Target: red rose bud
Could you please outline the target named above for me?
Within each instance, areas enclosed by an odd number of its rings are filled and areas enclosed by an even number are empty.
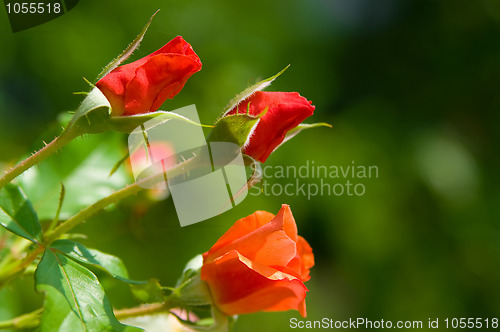
[[[311,248],[305,239],[298,235],[295,221],[288,205],[283,205],[277,216],[265,211],[258,211],[247,217],[238,220],[214,245],[210,250],[203,255],[203,265],[201,269],[201,279],[207,283],[214,303],[218,309],[227,315],[235,315],[260,311],[275,311],[298,310],[302,316],[306,316],[305,300],[307,289],[304,282],[310,279],[309,270],[314,264],[314,257]]]
[[[305,98],[301,96],[296,92],[268,92],[258,91],[239,103],[236,107],[229,111],[226,115],[239,114],[244,114],[248,112],[250,116],[259,116],[263,112],[267,110],[252,129],[243,147],[243,152],[257,160],[264,162],[269,156],[284,140],[287,132],[296,127],[305,119],[313,114],[315,107]]]
[[[160,49],[136,61],[116,68],[101,79],[96,84],[111,104],[112,116],[123,116],[153,112],[157,110],[166,100],[174,97],[183,87],[189,77],[200,70],[202,65],[200,60],[190,45],[179,35]]]

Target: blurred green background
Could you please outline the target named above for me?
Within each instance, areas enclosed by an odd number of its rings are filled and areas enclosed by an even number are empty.
[[[308,319],[331,318],[337,320],[362,317],[372,320],[422,320],[458,317],[500,317],[500,192],[498,188],[500,121],[500,2],[493,0],[462,1],[398,0],[287,0],[242,2],[232,1],[108,1],[82,0],[72,11],[46,24],[13,34],[10,29],[4,7],[0,8],[0,161],[5,167],[41,145],[42,132],[55,125],[58,113],[76,108],[82,98],[72,92],[89,90],[82,77],[93,80],[104,66],[131,42],[155,10],[160,9],[134,59],[147,55],[180,34],[191,44],[203,62],[203,70],[192,77],[179,95],[163,104],[165,111],[195,103],[202,122],[211,124],[232,96],[260,78],[270,77],[290,63],[292,67],[267,90],[300,92],[316,106],[315,114],[308,122],[330,122],[334,127],[306,131],[271,155],[265,165],[304,165],[307,161],[326,166],[378,166],[378,178],[322,179],[328,183],[362,183],[367,191],[361,196],[249,195],[243,203],[223,215],[192,226],[180,228],[171,198],[153,203],[145,194],[136,196],[90,220],[74,231],[88,235],[84,244],[122,257],[133,279],[159,278],[164,285],[173,285],[189,258],[206,250],[238,219],[260,209],[276,213],[283,202],[291,205],[300,232],[312,245],[317,260],[308,284]],[[33,278],[25,277],[0,292],[0,318],[8,318],[39,307],[42,297],[33,293]],[[291,317],[301,317],[295,312],[247,314],[239,317],[235,331],[287,331]],[[126,287],[111,280],[103,280],[113,304],[118,307],[135,305]],[[296,183],[294,178],[271,178],[264,180],[270,184]],[[320,184],[321,179],[309,177],[300,182]],[[125,150],[126,135],[120,135]]]

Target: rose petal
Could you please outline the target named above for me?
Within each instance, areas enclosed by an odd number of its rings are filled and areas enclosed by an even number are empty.
[[[285,266],[297,255],[297,249],[295,241],[288,236],[287,232],[296,238],[297,237],[295,224],[288,205],[283,205],[278,215],[268,223],[253,231],[232,241],[214,249],[213,247],[204,258],[209,261],[226,253],[231,250],[236,250],[248,259],[267,265]],[[232,230],[230,229],[226,234]]]
[[[283,228],[287,235],[295,242],[297,241],[298,232],[297,229],[296,223],[292,213],[289,205],[285,204],[283,204],[281,208],[276,217],[277,218],[281,218],[283,221]]]
[[[309,244],[302,236],[298,236],[297,247],[298,254],[301,258],[302,264],[303,269],[309,269],[315,265],[314,256],[312,250],[312,249]]]
[[[257,211],[252,214],[246,217],[240,219],[234,223],[232,227],[228,229],[225,234],[221,236],[218,240],[212,247],[209,252],[210,253],[214,252],[218,250],[225,245],[234,241],[244,236],[261,227],[266,224],[274,218],[274,214],[264,211]]]
[[[309,271],[312,266],[314,266],[314,257],[311,248],[305,239],[298,235],[297,250],[297,255],[284,267],[275,267],[284,272],[295,276],[304,282],[308,281],[310,278]]]
[[[134,78],[127,84],[125,95],[125,114],[129,115],[157,110],[165,100],[173,97],[181,90],[188,78],[201,69],[200,65],[194,60],[188,57],[176,54],[159,54],[149,58],[143,65],[136,69]],[[161,94],[164,99],[157,98]]]
[[[233,250],[213,262],[203,265],[201,272],[201,280],[207,280],[213,297],[220,310],[229,315],[254,312],[262,310],[267,311],[286,310],[295,309],[305,316],[305,308],[303,304],[307,289],[303,283],[296,278],[269,267],[249,260]]]
[[[135,74],[135,70],[128,70],[127,65],[116,68],[112,72],[96,83],[96,85],[107,98],[111,105],[115,116],[120,116],[123,114],[125,107],[124,97],[125,93],[125,88],[128,82],[133,78]]]

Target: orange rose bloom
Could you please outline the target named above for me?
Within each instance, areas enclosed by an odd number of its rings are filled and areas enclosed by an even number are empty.
[[[262,311],[283,311],[293,309],[299,311],[302,316],[306,316],[305,296],[308,290],[303,283],[310,279],[309,270],[314,264],[314,257],[311,248],[305,239],[298,235],[295,221],[288,205],[283,205],[277,216],[265,211],[259,211],[239,220],[218,240],[210,250],[203,255],[203,265],[201,269],[201,279],[207,282],[215,305],[226,315],[234,315]]]

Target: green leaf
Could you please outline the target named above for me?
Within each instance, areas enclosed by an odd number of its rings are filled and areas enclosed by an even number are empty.
[[[63,153],[54,154],[36,167],[31,168],[18,178],[19,184],[30,199],[40,219],[53,219],[58,209],[61,184],[63,182],[66,192],[59,219],[64,220],[74,215],[82,209],[122,188],[132,180],[124,167],[118,169],[112,176],[108,175],[117,160],[121,159],[126,148],[121,134],[109,132],[104,134],[90,136],[75,140],[66,146]]]
[[[14,239],[19,237],[15,236],[12,232],[7,231],[7,229],[3,227],[0,227],[0,243],[2,243],[2,245],[0,245],[0,270],[3,264],[5,264],[4,259],[11,251],[12,244],[14,243]]]
[[[88,249],[83,244],[64,239],[62,240],[58,240],[51,244],[51,248],[57,250],[66,256],[82,264],[87,265],[103,270],[115,278],[130,283],[145,283],[141,281],[134,281],[129,279],[127,270],[121,259],[115,256],[104,253],[94,249]]]
[[[122,325],[114,316],[112,307],[105,293],[96,276],[89,270],[56,250],[50,248],[45,251],[35,273],[35,280],[36,290],[45,293],[45,302],[43,315],[41,321],[41,331],[70,331],[74,332],[103,331],[141,331],[138,328]]]
[[[140,33],[126,49],[115,59],[108,64],[101,72],[97,77],[96,81],[103,77],[117,67],[131,55],[139,46],[143,38],[153,19],[159,10],[157,10],[151,17],[145,26]]]
[[[271,83],[288,69],[291,65],[288,65],[278,73],[271,77],[257,83],[251,86],[233,98],[229,103],[224,110],[222,114],[219,118],[225,117],[227,113],[235,107],[242,101],[246,99],[250,96],[257,91],[260,91],[271,85]]]
[[[42,238],[42,230],[39,222],[38,217],[31,204],[19,187],[13,184],[8,184],[0,190],[0,224],[10,231],[33,242],[38,243]]]

